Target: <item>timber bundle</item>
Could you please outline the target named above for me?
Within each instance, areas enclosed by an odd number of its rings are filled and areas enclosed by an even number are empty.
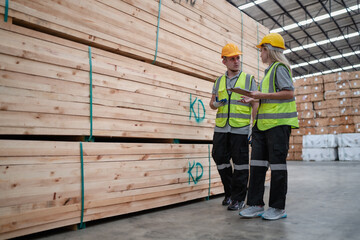
[[[223,188],[215,164],[211,158],[211,143],[216,112],[208,107],[214,80],[226,72],[220,57],[221,48],[227,43],[236,43],[243,52],[243,70],[259,79],[264,67],[254,46],[269,30],[243,14],[224,0],[198,0],[194,5],[185,1],[163,0],[159,9],[159,0],[82,0],[78,1],[64,0],[12,0],[0,2],[0,45],[0,240],[104,218],[168,205],[223,193]]]

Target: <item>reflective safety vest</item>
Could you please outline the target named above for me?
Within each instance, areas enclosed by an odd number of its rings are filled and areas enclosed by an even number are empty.
[[[259,106],[256,120],[257,126],[259,130],[264,131],[277,126],[284,125],[288,125],[294,128],[299,128],[295,98],[283,100],[266,99],[262,99]],[[286,66],[279,62],[275,62],[271,67],[261,82],[258,88],[263,93],[272,93],[276,92],[275,81],[275,76],[277,67],[281,65]],[[288,68],[290,76],[291,78],[291,72]]]
[[[243,95],[233,92],[229,95],[227,90],[226,83],[226,75],[224,75],[217,79],[215,83],[215,90],[217,90],[217,96],[219,100],[223,99],[227,99],[227,103],[223,106],[218,108],[215,122],[217,127],[224,127],[228,120],[231,127],[242,127],[246,126],[250,124],[251,114],[251,107],[250,103],[242,103],[237,100],[241,100]],[[250,91],[251,84],[251,80],[254,76],[241,72],[238,78],[234,87],[239,87]]]

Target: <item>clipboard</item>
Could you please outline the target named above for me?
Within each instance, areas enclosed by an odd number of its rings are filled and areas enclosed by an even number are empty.
[[[244,89],[243,89],[239,87],[235,87],[237,88],[233,88],[227,89],[227,90],[238,93],[244,95],[248,95],[251,91]]]

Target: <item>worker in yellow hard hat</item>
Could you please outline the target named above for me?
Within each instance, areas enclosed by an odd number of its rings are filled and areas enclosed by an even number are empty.
[[[241,52],[235,44],[229,43],[224,46],[221,53],[222,63],[226,66],[227,71],[215,81],[212,92],[212,97],[209,104],[212,109],[217,110],[216,121],[216,125],[214,130],[212,156],[217,166],[224,187],[225,197],[222,203],[229,210],[238,210],[244,206],[247,189],[249,170],[249,148],[248,137],[250,129],[251,119],[254,119],[257,108],[257,104],[254,100],[252,103],[242,103],[238,101],[242,99],[242,94],[229,91],[228,89],[237,87],[251,91],[256,91],[257,87],[253,76],[245,73],[240,70],[240,58]],[[230,162],[231,158],[233,162],[233,168]]]
[[[277,33],[270,33],[264,37],[256,47],[260,49],[262,62],[268,64],[268,68],[265,71],[265,76],[260,83],[257,91],[246,94],[242,101],[246,102],[256,99],[260,99],[260,103],[252,131],[252,149],[250,167],[250,176],[247,203],[250,206],[239,213],[242,217],[253,217],[262,216],[263,219],[271,220],[275,220],[287,217],[285,209],[285,203],[287,191],[287,166],[286,161],[289,145],[289,140],[291,129],[299,127],[294,92],[291,69],[288,61],[283,53],[285,46],[283,37]],[[265,177],[269,166],[271,170],[271,182],[269,202],[269,207],[265,212],[263,200]]]

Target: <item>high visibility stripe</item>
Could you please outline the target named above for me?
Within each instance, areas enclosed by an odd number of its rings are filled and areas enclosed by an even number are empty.
[[[274,78],[276,70],[276,67],[274,67],[271,72],[269,82],[269,92],[272,93],[272,92],[276,92],[274,88],[275,87]],[[279,63],[277,63],[273,66],[279,65]]]
[[[279,170],[287,170],[287,165],[285,164],[270,164],[270,167],[272,171]]]
[[[246,74],[245,89],[250,89],[250,86],[251,82],[250,79],[251,81],[251,76],[253,75],[247,74]]]
[[[231,166],[231,164],[219,164],[221,165],[217,165],[217,169],[220,170],[222,170],[226,168],[230,168]]]
[[[218,92],[219,91],[220,81],[220,79],[223,77],[221,76],[216,80],[215,91]]]
[[[216,118],[227,118],[228,114],[226,113],[217,113],[216,116]]]
[[[239,105],[249,107],[250,105],[250,103],[244,103],[240,102],[237,100],[230,100],[230,104],[237,105]]]
[[[231,117],[233,118],[237,118],[250,119],[251,117],[251,115],[249,114],[244,114],[234,113],[230,113],[229,115],[231,119]]]
[[[295,98],[291,98],[293,99],[280,100],[270,99],[261,99],[261,102],[264,103],[285,103],[295,101]]]
[[[268,167],[269,165],[268,161],[260,160],[251,160],[250,165],[253,166],[264,167]]]
[[[237,118],[250,119],[251,117],[251,115],[244,114],[230,113],[229,116],[233,118]],[[218,118],[227,118],[228,116],[228,114],[224,113],[219,113],[215,116]]]
[[[248,164],[236,165],[234,163],[234,170],[248,170],[249,169],[249,165]]]
[[[258,119],[279,119],[288,118],[297,117],[297,112],[292,112],[288,113],[264,113],[258,114]]]

